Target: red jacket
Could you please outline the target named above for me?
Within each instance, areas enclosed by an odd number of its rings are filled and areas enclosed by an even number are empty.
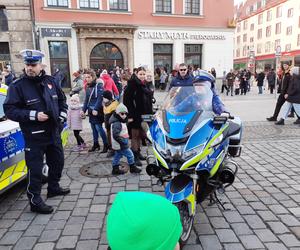
[[[108,74],[103,74],[101,78],[104,82],[104,90],[107,90],[113,93],[115,97],[116,96],[119,96],[119,92],[113,80]]]

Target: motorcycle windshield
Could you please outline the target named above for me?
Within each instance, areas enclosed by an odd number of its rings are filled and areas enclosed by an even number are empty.
[[[162,109],[164,112],[160,112],[161,118],[164,122],[164,126],[165,130],[170,138],[177,139],[185,137],[191,130],[195,123],[200,120],[207,119],[208,113],[211,117],[212,109],[212,102],[213,94],[211,90],[211,82],[202,82],[196,84],[192,86],[180,87],[173,87],[170,91],[166,98]]]
[[[211,90],[211,82],[200,82],[202,83],[197,83],[192,86],[180,87],[172,87],[167,96],[163,105],[163,110],[165,110],[173,116],[181,116],[186,115],[192,112],[199,111],[203,112],[204,111],[212,111],[212,102],[213,94]]]

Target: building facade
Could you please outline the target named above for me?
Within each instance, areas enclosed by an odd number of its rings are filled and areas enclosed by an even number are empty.
[[[284,61],[289,61],[293,64],[300,65],[300,1],[296,0],[247,0],[236,9],[236,13],[237,23],[235,33],[235,39],[234,64],[236,68],[249,68],[256,71],[263,70],[268,70],[276,67],[276,50],[279,60]]]
[[[71,78],[71,73],[79,68],[91,67],[95,69],[110,68],[118,66],[131,68],[143,65],[153,71],[157,67],[165,67],[170,71],[176,63],[186,62],[205,69],[215,68],[220,76],[224,70],[228,71],[233,66],[233,38],[234,30],[230,24],[233,17],[233,0],[148,0],[144,1],[134,0],[34,0],[35,31],[38,37],[40,49],[45,52],[48,72],[52,72],[58,67],[67,72],[69,78]]]
[[[19,51],[26,48],[31,49],[34,47],[33,26],[33,22],[31,12],[30,4],[30,0],[1,0],[0,3],[0,72],[5,65],[10,65],[12,70],[17,74],[21,74],[23,67],[23,62],[19,55]]]

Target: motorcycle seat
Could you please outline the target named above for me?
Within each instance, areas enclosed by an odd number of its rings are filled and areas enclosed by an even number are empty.
[[[241,126],[238,124],[231,121],[229,121],[229,128],[227,134],[228,137],[234,135],[238,134],[241,130]]]

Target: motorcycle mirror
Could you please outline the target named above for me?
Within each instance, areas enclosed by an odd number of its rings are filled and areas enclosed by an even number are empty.
[[[222,126],[223,125],[226,123],[228,118],[224,116],[215,116],[213,120],[213,124],[216,129],[219,130]]]

